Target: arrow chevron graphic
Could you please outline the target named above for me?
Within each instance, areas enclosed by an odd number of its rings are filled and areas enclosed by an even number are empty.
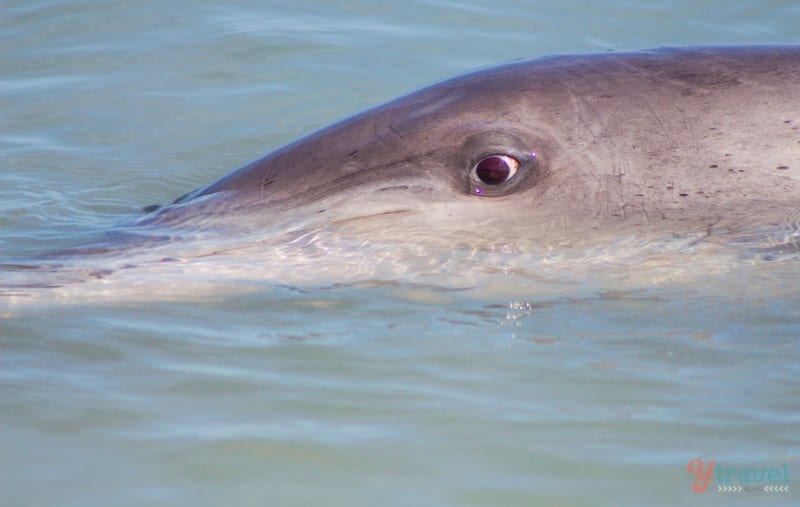
[[[729,492],[741,492],[742,490],[742,486],[740,485],[718,485],[718,492],[728,493]]]
[[[789,493],[789,486],[785,485],[765,485],[761,491],[768,493]],[[717,488],[718,492],[725,493],[734,493],[741,492],[746,489],[739,485],[718,485]],[[756,491],[751,489],[747,489],[747,491]]]

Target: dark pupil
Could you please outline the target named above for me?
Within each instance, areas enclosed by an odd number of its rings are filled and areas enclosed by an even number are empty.
[[[496,156],[492,156],[484,159],[479,162],[475,169],[476,176],[484,183],[490,185],[496,185],[504,182],[510,177],[511,169],[503,158]]]

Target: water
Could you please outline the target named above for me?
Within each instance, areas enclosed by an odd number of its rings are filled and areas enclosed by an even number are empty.
[[[702,505],[796,505],[800,425],[797,397],[800,386],[800,274],[793,257],[771,261],[737,248],[695,243],[690,235],[665,244],[617,237],[607,251],[564,245],[536,250],[452,248],[435,259],[437,267],[411,275],[384,258],[379,243],[359,251],[358,233],[291,240],[320,250],[302,267],[290,247],[240,253],[244,262],[147,263],[142,252],[86,259],[78,271],[51,274],[74,281],[62,288],[5,292],[0,310],[0,505]],[[240,2],[210,5],[187,2],[2,2],[0,19],[0,255],[19,259],[71,246],[136,216],[143,205],[166,202],[305,132],[409,90],[478,66],[550,53],[706,43],[797,42],[800,10],[794,2],[408,2],[401,4],[358,2]],[[716,475],[705,493],[693,493],[687,464],[696,457],[728,468],[787,469],[790,493],[719,493]],[[292,274],[275,269],[276,254],[295,260]],[[5,272],[6,282],[31,279],[34,273]],[[377,273],[360,278],[366,256]],[[334,249],[335,262],[320,254]]]

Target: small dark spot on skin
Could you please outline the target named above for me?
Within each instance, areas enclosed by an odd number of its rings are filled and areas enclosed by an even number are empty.
[[[742,169],[739,169],[738,172],[741,173],[746,172]]]
[[[104,277],[113,273],[113,271],[108,269],[99,269],[101,270],[90,271],[89,276],[93,278],[100,279],[104,278]]]
[[[320,214],[326,212],[325,208],[320,210],[316,213]]]
[[[161,205],[155,204],[153,205],[149,205],[142,208],[142,211],[146,213],[150,213],[156,211],[161,208]]]
[[[712,164],[708,167],[711,168],[717,168],[720,167],[716,164]]]
[[[159,262],[175,262],[179,259],[177,259],[173,257],[164,257],[160,259]]]
[[[725,153],[724,155],[725,157],[729,157],[732,155],[729,153]]]
[[[638,193],[634,195],[637,197],[644,197],[644,194]]]
[[[684,197],[686,197],[690,194],[686,193],[679,193],[679,196]]]
[[[717,127],[712,127],[708,129],[711,131],[718,130],[715,128]]]
[[[785,120],[784,123],[789,124],[793,121],[791,120]]]
[[[672,190],[674,187],[671,185],[669,185],[665,188],[668,190]]]
[[[788,170],[789,168],[788,166],[784,165],[781,165],[777,166],[777,169],[782,170]]]
[[[348,157],[353,157],[359,153],[359,150],[355,150],[347,154]]]
[[[728,172],[734,173],[736,171],[733,169],[728,169]]]

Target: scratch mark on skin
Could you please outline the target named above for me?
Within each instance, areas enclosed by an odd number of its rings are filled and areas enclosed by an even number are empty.
[[[704,241],[712,236],[714,227],[720,223],[722,219],[722,216],[717,216],[714,221],[708,224],[702,236],[693,240],[689,244],[689,246],[693,247]]]
[[[263,176],[261,183],[261,196],[262,198],[266,197],[266,188],[275,182],[267,176],[266,172],[265,170],[265,174]]]

